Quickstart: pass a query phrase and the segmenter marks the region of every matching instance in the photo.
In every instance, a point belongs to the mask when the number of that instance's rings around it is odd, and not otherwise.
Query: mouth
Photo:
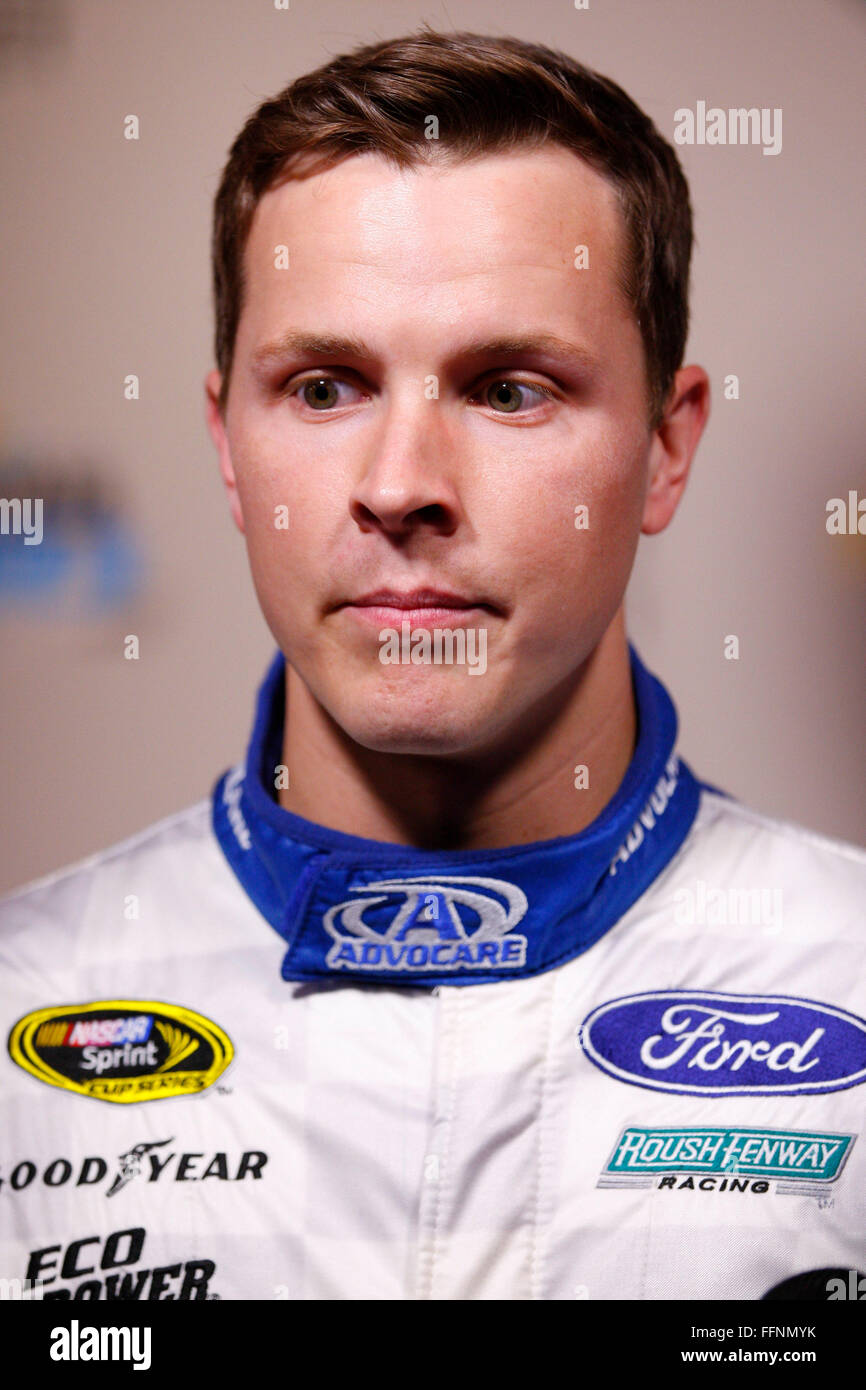
[[[420,588],[406,592],[388,589],[380,589],[340,604],[336,607],[350,612],[361,621],[380,626],[395,627],[406,621],[414,627],[433,627],[439,625],[452,625],[482,620],[485,615],[495,615],[500,611],[486,600],[460,595],[450,591],[428,588]]]

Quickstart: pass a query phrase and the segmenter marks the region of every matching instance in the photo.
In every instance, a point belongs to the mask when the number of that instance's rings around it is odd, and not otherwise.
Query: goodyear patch
[[[104,1000],[82,1004],[55,1005],[34,1010],[14,1024],[7,1043],[10,1056],[17,1065],[47,1084],[112,1103],[130,1103],[194,1094],[212,1085],[230,1064],[235,1051],[226,1033],[212,1021],[186,1007],[165,1002],[134,1000]]]

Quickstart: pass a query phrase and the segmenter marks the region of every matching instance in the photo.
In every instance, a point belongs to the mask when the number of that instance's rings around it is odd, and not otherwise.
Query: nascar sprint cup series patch
[[[106,1000],[80,1004],[57,1005],[33,1010],[13,1025],[8,1041],[9,1054],[16,1064],[44,1083],[108,1102],[131,1103],[197,1093],[213,1084],[226,1069],[234,1056],[233,1044],[219,1025],[187,1007],[162,1002],[134,1000]]]

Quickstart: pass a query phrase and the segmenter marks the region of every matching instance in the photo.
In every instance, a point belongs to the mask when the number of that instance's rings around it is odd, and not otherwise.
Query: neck
[[[549,695],[545,707],[532,710],[532,727],[520,730],[509,746],[474,760],[386,754],[366,749],[351,741],[322,708],[287,663],[283,761],[290,770],[290,787],[278,793],[281,807],[328,828],[363,837],[430,849],[498,848],[577,833],[594,821],[617,791],[634,753],[636,717],[623,612],[621,608],[599,643],[565,687]],[[588,785],[576,787],[576,767],[588,768]]]

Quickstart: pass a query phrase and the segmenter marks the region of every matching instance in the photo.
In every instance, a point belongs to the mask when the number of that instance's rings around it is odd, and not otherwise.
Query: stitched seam
[[[543,1299],[544,1263],[542,1225],[548,1212],[552,1159],[552,1151],[549,1142],[549,1105],[554,1085],[555,1057],[554,1040],[555,1006],[558,975],[554,974],[551,978],[546,1015],[546,1044],[541,1071],[538,1096],[537,1143],[535,1186],[532,1215],[529,1273],[529,1293],[531,1301]]]
[[[457,1028],[460,1015],[461,994],[439,996],[441,1027],[441,1061],[437,1062],[437,1077],[433,1094],[433,1122],[430,1132],[431,1142],[424,1159],[432,1152],[436,1154],[439,1166],[434,1192],[430,1193],[423,1175],[420,1208],[419,1248],[417,1272],[416,1300],[423,1301],[433,1299],[437,1273],[436,1264],[443,1247],[444,1195],[451,1141],[451,1126],[456,1108],[456,1071],[454,1063]],[[441,1096],[446,1096],[444,1110],[440,1112]],[[444,1129],[443,1144],[438,1143]]]
[[[447,1100],[442,1122],[445,1130],[445,1141],[441,1147],[439,1177],[436,1192],[430,1262],[429,1298],[435,1298],[437,1283],[441,1282],[439,1265],[444,1255],[447,1197],[451,1182],[450,1162],[452,1131],[456,1111],[458,1083],[456,1061],[459,1054],[459,1041],[462,1030],[463,1007],[466,997],[462,992],[452,999],[454,1005],[452,1025],[449,1031],[446,1069],[448,1077]]]

